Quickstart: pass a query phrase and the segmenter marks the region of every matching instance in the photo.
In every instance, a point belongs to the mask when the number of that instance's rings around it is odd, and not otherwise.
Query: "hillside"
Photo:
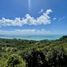
[[[63,37],[57,40],[44,40],[38,41],[28,40],[14,39],[0,39],[0,67],[67,67],[67,36],[63,36]]]

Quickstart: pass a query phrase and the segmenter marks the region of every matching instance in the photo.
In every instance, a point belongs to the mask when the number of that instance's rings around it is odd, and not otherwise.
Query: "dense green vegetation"
[[[57,40],[43,40],[39,41],[27,40],[13,39],[0,39],[0,67],[67,67],[67,36],[63,36],[63,37]]]

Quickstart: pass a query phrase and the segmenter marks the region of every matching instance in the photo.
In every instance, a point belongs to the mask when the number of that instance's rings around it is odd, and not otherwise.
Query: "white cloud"
[[[42,9],[38,12],[39,14],[44,12],[44,10]]]
[[[26,14],[25,17],[21,18],[16,18],[12,20],[13,19],[8,19],[4,18],[0,19],[0,26],[22,26],[26,24],[29,25],[37,25],[44,24],[44,25],[52,23],[51,22],[51,17],[49,15],[52,11],[53,10],[49,9],[47,10],[45,11],[47,12],[42,12],[44,13],[40,16],[36,18],[32,17],[30,14]],[[42,9],[41,12],[43,11]]]
[[[46,12],[47,15],[51,13],[53,11],[50,9],[49,8]]]
[[[39,30],[35,29],[22,29],[24,30],[17,29],[19,30],[14,30],[10,31],[6,30],[0,30],[0,35],[5,35],[10,36],[14,35],[17,36],[15,35],[19,36],[23,36],[26,35],[24,36],[29,35],[40,35],[51,34],[51,32],[44,29]]]

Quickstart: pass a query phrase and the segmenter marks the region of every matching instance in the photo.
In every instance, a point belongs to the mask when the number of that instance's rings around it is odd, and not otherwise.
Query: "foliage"
[[[0,39],[0,67],[67,67],[67,36],[64,36],[59,39],[57,40],[44,40],[38,41],[28,40],[14,39]]]
[[[25,67],[25,63],[21,57],[15,54],[12,55],[8,58],[6,67]]]

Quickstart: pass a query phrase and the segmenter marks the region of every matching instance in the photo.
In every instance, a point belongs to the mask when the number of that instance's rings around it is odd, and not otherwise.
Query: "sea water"
[[[27,36],[23,35],[25,36],[0,36],[0,38],[12,39],[16,39],[29,40],[54,40],[58,39],[62,37],[62,35],[27,35],[29,36],[25,35]]]

